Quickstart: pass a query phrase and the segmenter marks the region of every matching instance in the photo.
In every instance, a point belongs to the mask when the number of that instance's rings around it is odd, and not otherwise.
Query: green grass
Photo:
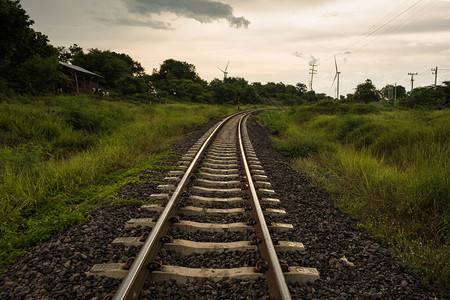
[[[268,125],[269,129],[280,127],[275,122],[282,124],[282,130],[277,130],[273,140],[274,145],[285,155],[297,158],[295,167],[304,172],[318,185],[325,187],[338,207],[358,220],[363,227],[379,240],[393,247],[402,261],[427,282],[449,296],[447,288],[450,283],[450,205],[450,111],[381,111],[369,105],[352,106],[335,103],[325,103],[312,106],[303,106],[290,111],[267,111],[261,114],[260,122]],[[275,124],[266,121],[271,119]]]
[[[0,105],[0,265],[3,265],[56,232],[84,219],[86,212],[102,203],[102,205],[116,201],[112,196],[117,188],[133,180],[133,174],[140,170],[159,167],[159,161],[169,154],[164,154],[169,146],[195,127],[213,118],[217,118],[232,112],[233,108],[222,106],[175,104],[154,106],[121,102],[113,102],[86,97],[70,97],[66,96],[19,100],[6,99]],[[101,198],[107,199],[99,202]]]

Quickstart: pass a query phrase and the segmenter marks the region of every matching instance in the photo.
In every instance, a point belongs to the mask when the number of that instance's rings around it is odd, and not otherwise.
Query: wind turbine
[[[228,74],[227,69],[229,64],[229,60],[226,66],[225,70],[223,70],[219,68],[218,69],[222,72],[224,73],[224,81],[226,79]]]
[[[337,89],[336,96],[337,94],[336,99],[338,100],[340,99],[339,90],[339,79],[341,72],[338,71],[338,68],[336,59],[336,55],[334,55],[335,64],[336,74],[333,81],[332,86],[333,86],[337,78]]]

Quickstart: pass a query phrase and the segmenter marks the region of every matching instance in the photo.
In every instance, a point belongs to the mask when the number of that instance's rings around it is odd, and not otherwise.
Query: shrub
[[[314,117],[314,115],[311,111],[311,110],[307,108],[299,107],[298,110],[293,113],[290,117],[290,119],[294,121],[296,124],[300,125],[309,121]]]
[[[347,135],[347,139],[348,143],[355,145],[359,149],[361,149],[369,146],[376,142],[381,135],[387,130],[384,126],[375,122],[369,121],[356,128]]]
[[[275,135],[281,135],[287,128],[288,127],[286,118],[283,116],[277,111],[271,111],[266,111],[265,112],[258,115],[257,118],[258,121],[268,127],[271,133]]]
[[[376,106],[369,104],[356,103],[356,104],[350,106],[350,108],[349,112],[355,114],[369,114],[378,113],[379,111],[379,110]]]
[[[312,106],[312,110],[314,113],[325,114],[336,114],[347,113],[350,109],[349,105],[341,103],[337,101],[325,100],[319,102],[314,106]]]
[[[276,148],[284,155],[290,157],[308,157],[316,155],[321,152],[330,150],[333,148],[325,139],[318,135],[304,135],[300,134],[294,137],[279,138],[274,140]]]
[[[307,128],[310,129],[325,129],[330,127],[334,127],[335,122],[337,117],[336,116],[324,115],[319,115],[321,116],[317,116],[309,123],[308,124]]]
[[[82,103],[71,102],[66,105],[65,109],[59,112],[60,117],[72,128],[75,130],[80,130],[85,131],[88,133],[100,133],[107,132],[113,129],[115,125],[112,119],[105,110],[99,107],[93,107],[91,106],[87,107],[82,105]]]
[[[367,120],[363,117],[356,116],[352,115],[346,115],[337,121],[336,127],[337,125],[336,132],[336,133],[338,140],[343,141],[354,131],[363,125],[366,124]]]

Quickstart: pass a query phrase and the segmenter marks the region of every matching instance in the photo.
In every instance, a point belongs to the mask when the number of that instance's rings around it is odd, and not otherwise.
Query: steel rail
[[[138,299],[141,290],[150,273],[149,264],[153,262],[157,255],[157,251],[160,247],[162,243],[160,239],[167,231],[170,226],[169,219],[174,216],[178,208],[176,205],[192,174],[201,157],[214,138],[225,123],[232,118],[243,113],[241,112],[230,115],[219,123],[202,145],[188,168],[157,221],[149,236],[136,257],[127,275],[123,280],[113,298],[115,300],[119,300]]]
[[[285,278],[278,259],[264,216],[252,178],[250,170],[247,162],[242,139],[241,127],[243,120],[248,118],[249,114],[247,114],[239,120],[238,133],[239,144],[241,155],[241,159],[246,175],[253,207],[252,214],[256,217],[257,223],[255,226],[255,230],[258,235],[260,235],[262,243],[259,246],[262,258],[266,260],[269,264],[269,268],[266,272],[266,279],[268,284],[270,297],[277,300],[280,299],[286,300],[291,298],[290,292],[285,280]]]

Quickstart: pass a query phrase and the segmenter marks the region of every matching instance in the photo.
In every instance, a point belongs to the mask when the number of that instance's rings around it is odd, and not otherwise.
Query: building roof
[[[85,69],[78,66],[72,65],[65,62],[58,61],[60,62],[58,63],[64,66],[72,69],[76,71],[92,75],[100,77],[103,77],[99,75],[89,71]]]

